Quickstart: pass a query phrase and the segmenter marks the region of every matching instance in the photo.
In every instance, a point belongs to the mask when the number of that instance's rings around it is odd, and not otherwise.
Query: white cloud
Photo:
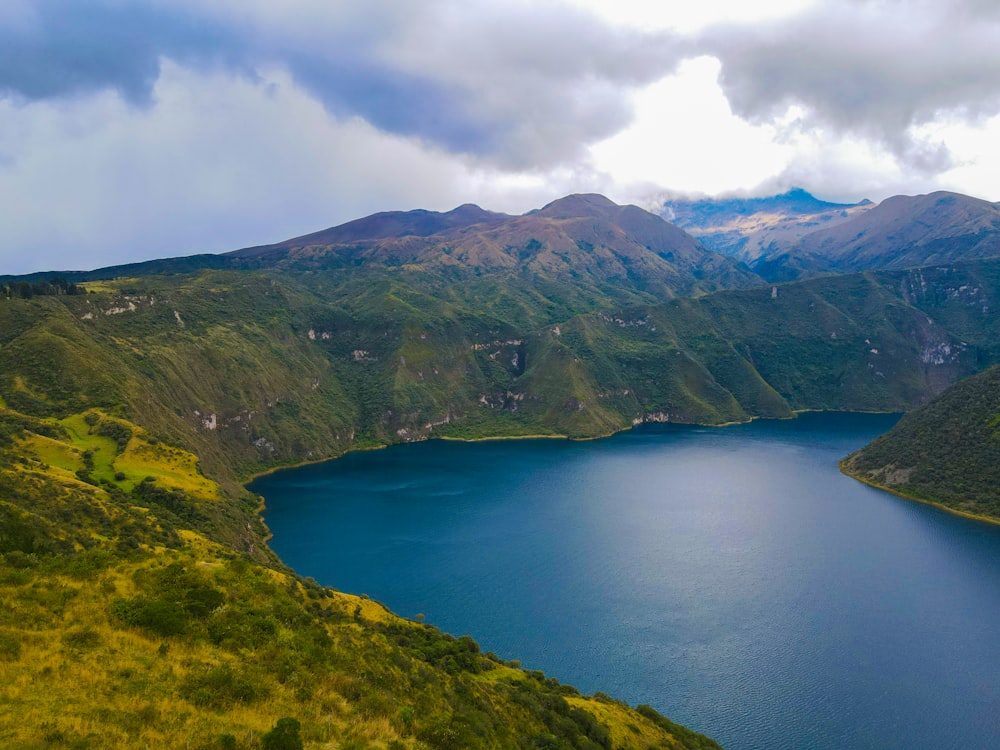
[[[613,177],[621,187],[637,183],[681,188],[687,191],[711,194],[753,187],[783,167],[793,155],[793,148],[777,142],[778,129],[771,125],[752,125],[733,115],[717,82],[719,63],[714,58],[700,57],[683,63],[676,74],[660,81],[636,94],[634,101],[636,116],[633,125],[607,140],[590,148],[595,166]]]
[[[10,273],[52,268],[85,268],[140,259],[227,249],[281,239],[391,206],[444,205],[457,203],[466,170],[461,164],[415,142],[381,133],[359,119],[337,121],[279,72],[257,83],[220,73],[206,75],[165,62],[150,108],[138,110],[110,92],[59,102],[38,102],[21,106],[0,99],[0,199],[1,272]]]
[[[963,122],[953,118],[943,117],[932,123],[914,129],[917,137],[931,141],[946,143],[953,157],[954,166],[936,177],[936,184],[949,189],[993,201],[1000,200],[1000,189],[997,178],[1000,172],[1000,115],[991,118],[977,119],[970,122]]]
[[[750,2],[743,0],[660,0],[653,2],[646,0],[569,0],[572,4],[595,14],[608,23],[644,30],[671,30],[683,33],[692,33],[714,24],[725,22],[759,22],[789,16],[815,5],[817,0],[770,0],[766,3]]]

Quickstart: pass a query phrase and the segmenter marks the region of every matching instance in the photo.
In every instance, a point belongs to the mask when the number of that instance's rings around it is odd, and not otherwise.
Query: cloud
[[[421,208],[444,211],[471,200],[494,209],[520,213],[594,181],[586,170],[562,169],[530,175],[509,175],[473,166],[465,159],[412,139],[385,133],[359,117],[335,118],[284,70],[262,70],[255,80],[220,70],[205,72],[164,61],[147,105],[138,109],[115,90],[77,96],[71,101],[0,102],[0,274],[85,269],[146,259],[228,250],[285,239],[383,210]]]
[[[283,67],[336,117],[357,115],[387,133],[419,138],[453,153],[461,153],[505,168],[550,167],[582,156],[586,145],[614,133],[630,121],[629,89],[667,75],[679,59],[679,47],[670,36],[609,27],[592,16],[569,6],[435,0],[418,4],[376,0],[361,5],[298,0],[278,5],[260,2],[206,4],[187,1],[40,0],[16,22],[0,25],[0,91],[34,102],[112,89],[133,105],[148,105],[164,58],[200,70],[223,69],[253,78],[263,68]]]
[[[768,17],[719,24],[720,17],[750,18],[750,6],[729,0],[657,5],[626,0],[612,8],[595,0],[454,0],[335,2],[323,0],[4,0],[0,10],[0,272],[86,267],[275,241],[381,210],[418,208],[446,210],[469,200],[496,210],[521,213],[568,192],[597,191],[636,202],[663,190],[762,190],[800,185],[843,201],[946,186],[996,200],[996,144],[1000,131],[1000,11],[995,0],[782,0]]]
[[[952,157],[946,143],[922,140],[915,129],[950,113],[966,120],[986,118],[1000,111],[1000,11],[993,0],[846,0],[809,7],[799,14],[770,23],[718,25],[704,32],[698,44],[722,62],[720,82],[735,113],[753,122],[773,122],[783,117],[793,105],[804,112],[797,126],[803,130],[818,129],[880,144],[918,174],[931,175],[952,167]]]

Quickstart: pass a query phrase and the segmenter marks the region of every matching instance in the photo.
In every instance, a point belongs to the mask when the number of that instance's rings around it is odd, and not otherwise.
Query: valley
[[[136,741],[173,744],[188,736],[200,747],[232,747],[272,730],[281,717],[295,717],[308,744],[353,747],[513,746],[526,737],[558,747],[714,747],[714,742],[643,707],[639,712],[600,693],[588,698],[548,676],[529,672],[423,623],[404,620],[368,600],[320,586],[288,569],[269,548],[258,499],[243,487],[257,473],[369,448],[441,437],[604,436],[647,422],[717,425],[761,418],[789,418],[801,410],[906,411],[927,403],[916,431],[933,435],[939,394],[1000,361],[1000,259],[986,258],[988,243],[958,244],[970,251],[933,265],[900,269],[884,259],[859,272],[778,283],[766,279],[644,210],[585,194],[566,197],[517,218],[465,205],[449,213],[401,212],[379,215],[274,245],[111,268],[4,278],[0,302],[0,543],[3,600],[12,604],[0,624],[0,670],[7,686],[3,697],[26,721],[5,724],[2,739],[10,747],[60,746],[129,747]],[[849,469],[887,487],[894,459],[883,455]],[[988,429],[967,433],[963,454],[993,456]],[[938,498],[953,481],[946,475],[907,493]],[[975,486],[986,488],[980,515],[995,514],[989,478]],[[873,216],[880,207],[867,207],[850,221]]]

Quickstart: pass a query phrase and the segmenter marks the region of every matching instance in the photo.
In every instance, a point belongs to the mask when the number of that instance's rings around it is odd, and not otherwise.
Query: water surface
[[[349,455],[334,462],[279,473],[257,481],[251,488],[265,496],[273,549],[298,572],[345,591],[368,594],[404,616],[424,615],[447,632],[472,635],[484,648],[589,691],[602,690],[633,704],[648,703],[673,719],[709,734],[728,749],[1000,748],[1000,530],[873,490],[838,473],[837,460],[892,426],[894,416],[808,413],[795,420],[713,428],[647,426],[598,441],[531,440],[469,444],[435,441]]]

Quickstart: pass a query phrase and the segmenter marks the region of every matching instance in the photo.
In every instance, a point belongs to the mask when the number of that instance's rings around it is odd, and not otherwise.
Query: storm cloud
[[[336,116],[358,116],[389,133],[416,137],[454,153],[462,153],[508,168],[551,165],[579,157],[585,145],[614,133],[630,121],[629,90],[667,75],[680,58],[680,43],[664,34],[653,35],[609,27],[573,7],[434,0],[417,4],[380,0],[360,5],[301,0],[276,7],[263,3],[223,3],[206,10],[194,3],[39,0],[0,26],[0,91],[31,101],[114,89],[135,106],[147,106],[164,59],[205,70],[220,68],[253,78],[262,68],[283,67]]]

